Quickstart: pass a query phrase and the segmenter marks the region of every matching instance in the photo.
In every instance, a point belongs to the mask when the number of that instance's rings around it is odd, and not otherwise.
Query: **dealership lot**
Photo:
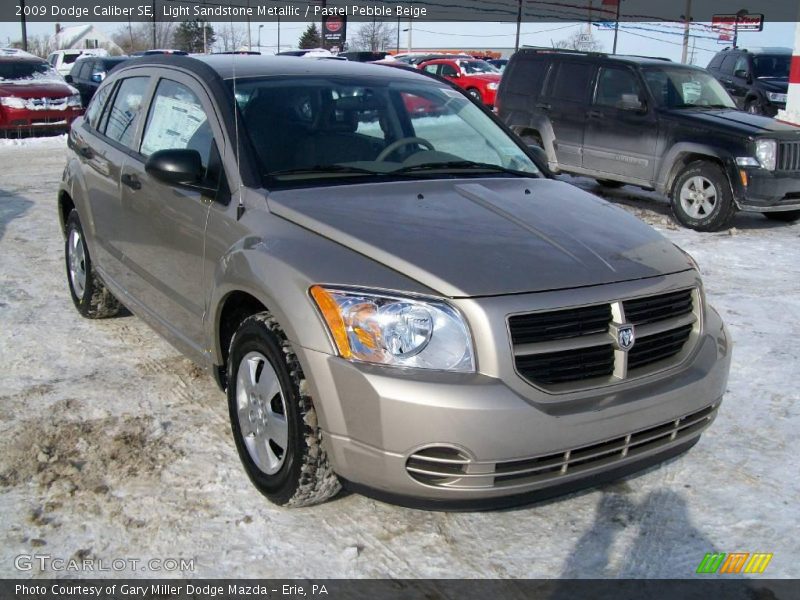
[[[14,559],[21,555],[89,559],[95,566],[123,558],[126,566],[118,575],[170,575],[167,559],[192,561],[194,577],[557,577],[691,577],[706,552],[773,552],[767,573],[774,577],[798,577],[799,541],[785,530],[800,517],[795,434],[800,424],[800,395],[795,384],[800,356],[800,226],[770,222],[759,215],[737,215],[730,231],[705,235],[677,227],[670,218],[666,199],[631,188],[603,191],[591,180],[566,178],[633,211],[692,254],[701,266],[709,299],[729,325],[735,345],[730,384],[719,418],[689,454],[637,477],[532,507],[488,513],[435,513],[398,508],[356,495],[344,495],[319,507],[287,511],[268,504],[246,480],[232,442],[225,399],[210,379],[133,316],[89,323],[78,316],[71,304],[64,275],[63,246],[55,210],[55,191],[64,163],[64,138],[0,143],[0,330],[0,432],[0,574],[4,577],[58,575],[51,562],[44,574],[29,560],[30,570],[17,571]],[[147,562],[151,570],[129,567],[132,558]]]

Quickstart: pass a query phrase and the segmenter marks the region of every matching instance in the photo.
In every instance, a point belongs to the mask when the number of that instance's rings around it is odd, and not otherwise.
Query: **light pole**
[[[258,50],[260,53],[261,49],[261,30],[263,29],[264,25],[265,24],[260,24],[258,28],[258,35],[257,40]]]
[[[277,19],[277,51],[276,53],[281,51],[280,34],[280,14],[278,14]]]
[[[749,14],[748,9],[740,9],[735,16],[734,24],[733,45],[733,49],[737,49],[738,33],[738,24],[740,19],[745,16]]]

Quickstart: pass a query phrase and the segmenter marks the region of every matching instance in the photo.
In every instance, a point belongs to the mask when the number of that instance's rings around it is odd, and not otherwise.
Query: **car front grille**
[[[556,392],[571,391],[577,388],[605,385],[672,367],[683,359],[691,346],[692,337],[697,338],[701,322],[699,292],[692,288],[661,294],[581,307],[509,316],[508,322],[517,373],[528,382]],[[626,324],[634,327],[635,343],[627,351],[620,347],[617,331]]]
[[[431,486],[460,489],[510,488],[542,483],[604,467],[612,468],[615,463],[685,441],[697,436],[710,425],[716,415],[718,406],[714,404],[703,409],[658,425],[635,431],[591,444],[543,455],[509,461],[489,462],[472,460],[465,452],[446,446],[427,448],[414,453],[405,461],[408,475],[420,483]]]
[[[800,171],[800,141],[787,141],[779,143],[777,161],[777,171]]]

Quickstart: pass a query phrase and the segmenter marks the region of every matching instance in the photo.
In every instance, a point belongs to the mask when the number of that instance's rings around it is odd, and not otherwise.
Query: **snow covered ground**
[[[232,444],[224,398],[212,381],[134,317],[93,322],[82,319],[72,307],[66,285],[54,193],[64,165],[64,137],[25,143],[0,143],[0,538],[0,577],[56,575],[54,571],[17,571],[13,563],[18,555],[46,554],[56,558],[196,559],[194,577],[679,577],[691,577],[706,552],[774,552],[767,576],[800,578],[800,542],[794,532],[800,519],[798,457],[800,348],[800,225],[773,224],[759,215],[737,215],[732,231],[705,235],[679,228],[670,221],[666,200],[627,187],[602,193],[640,216],[691,253],[702,267],[709,298],[727,321],[736,345],[729,389],[717,421],[690,453],[634,478],[531,507],[486,513],[432,513],[401,508],[349,494],[317,507],[289,511],[269,505],[248,482]],[[181,573],[121,571],[120,576],[177,575]],[[592,192],[602,191],[591,180],[572,180]]]

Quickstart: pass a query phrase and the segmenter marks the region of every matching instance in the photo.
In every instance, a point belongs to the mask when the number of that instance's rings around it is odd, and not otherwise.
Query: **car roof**
[[[536,55],[548,56],[549,57],[556,56],[564,58],[584,58],[599,61],[621,62],[643,66],[662,66],[667,65],[697,69],[698,67],[673,62],[667,58],[632,55],[611,55],[600,52],[585,52],[566,50],[543,48],[523,48],[516,54],[525,56]]]
[[[12,48],[2,48],[0,51],[0,61],[7,62],[18,62],[22,61],[39,63],[46,62],[44,59],[26,52]]]
[[[396,69],[388,70],[379,65],[343,60],[309,60],[293,56],[257,55],[210,55],[194,57],[170,55],[155,55],[133,59],[115,73],[119,73],[131,68],[144,66],[181,68],[193,71],[202,71],[203,67],[212,69],[221,78],[226,80],[233,79],[234,75],[239,79],[285,75],[368,76],[402,78],[431,79],[416,70]]]

